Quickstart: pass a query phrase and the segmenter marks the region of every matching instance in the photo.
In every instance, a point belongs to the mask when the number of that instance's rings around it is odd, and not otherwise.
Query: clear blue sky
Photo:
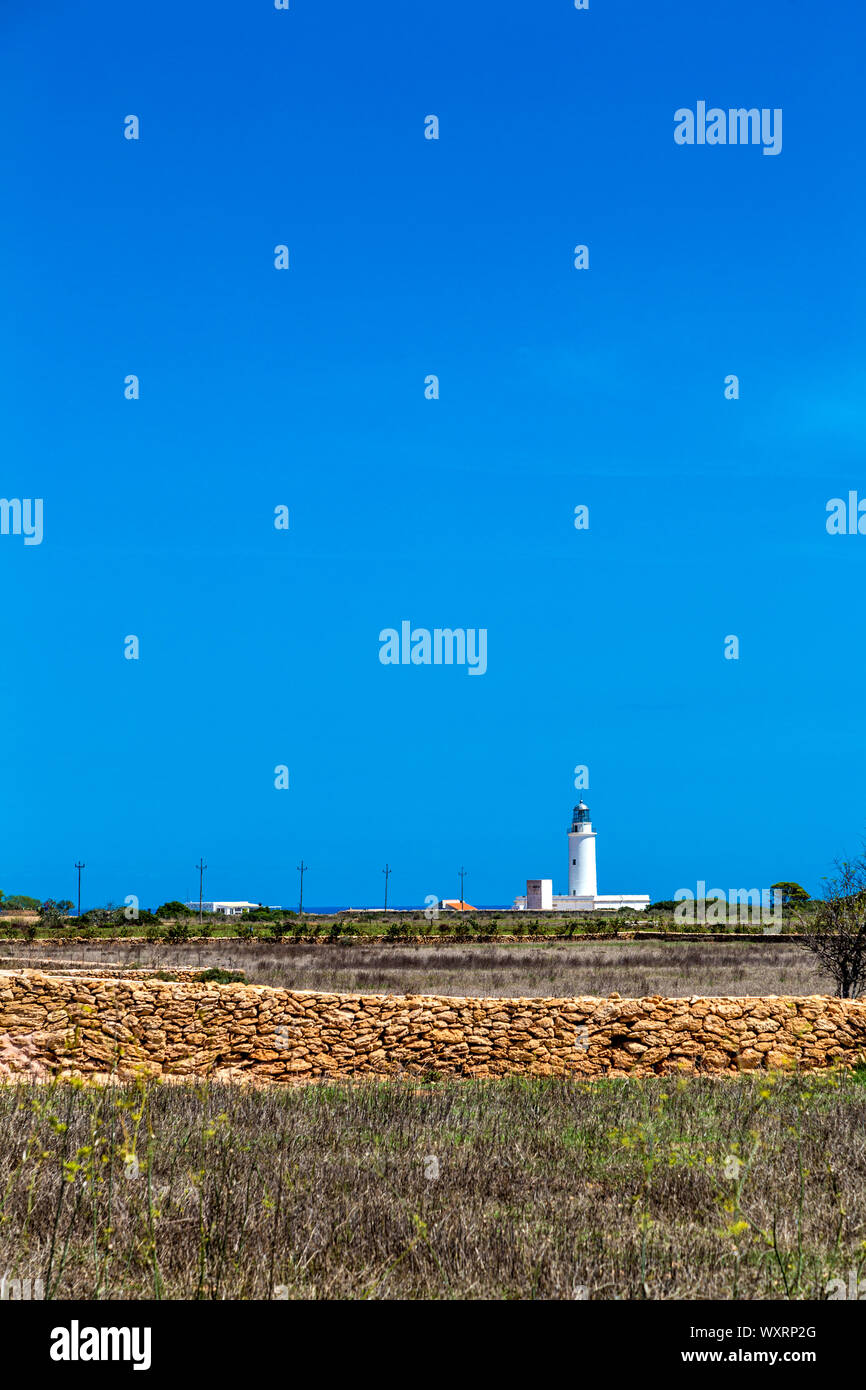
[[[625,3],[400,3],[223,2],[2,6],[2,497],[44,499],[44,543],[0,535],[1,889],[74,897],[74,860],[85,859],[85,905],[137,894],[144,905],[197,893],[196,860],[207,859],[206,895],[296,904],[299,859],[311,865],[304,896],[310,904],[379,902],[387,859],[394,903],[456,894],[462,862],[470,902],[509,902],[530,876],[551,876],[563,892],[574,765],[588,764],[601,891],[670,896],[678,886],[759,886],[792,877],[816,892],[835,855],[857,849],[866,830],[863,613],[866,536],[827,536],[826,500],[865,486],[862,7],[736,1],[723,7]],[[783,152],[675,145],[673,111],[696,103],[784,109]],[[406,619],[419,627],[486,627],[489,670],[380,665],[378,632]],[[589,272],[572,268],[575,244],[590,246]],[[125,115],[140,116],[141,140],[123,139]],[[290,246],[291,270],[273,269],[276,244]],[[126,374],[140,376],[141,400],[124,400]],[[140,661],[123,659],[125,635],[140,637]],[[590,530],[573,529],[576,504],[590,506]],[[740,637],[740,661],[723,660],[726,635]],[[425,115],[440,116],[440,140],[424,140]],[[424,400],[426,374],[440,376],[441,399]],[[279,503],[290,506],[290,531],[272,527]],[[723,398],[727,374],[740,376],[740,400]],[[290,789],[274,789],[275,765],[290,767]]]

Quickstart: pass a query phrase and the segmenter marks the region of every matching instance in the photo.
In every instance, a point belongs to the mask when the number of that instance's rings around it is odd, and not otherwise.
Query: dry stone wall
[[[866,999],[847,1001],[820,996],[748,998],[581,997],[520,999],[331,994],[246,985],[164,981],[148,978],[44,974],[31,970],[0,973],[0,1076],[193,1076],[285,1082],[336,1077],[444,1074],[484,1077],[512,1074],[591,1077],[683,1073],[731,1074],[762,1069],[850,1067],[866,1060]]]

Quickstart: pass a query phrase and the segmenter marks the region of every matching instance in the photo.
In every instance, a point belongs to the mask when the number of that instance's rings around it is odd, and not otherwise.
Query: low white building
[[[245,901],[202,901],[201,906],[202,913],[210,915],[223,915],[229,917],[238,916],[248,911],[257,909],[261,904]],[[198,901],[184,903],[188,909],[198,912],[200,906]]]
[[[568,836],[569,851],[568,892],[565,896],[552,893],[552,879],[527,879],[525,896],[514,899],[515,910],[600,912],[614,912],[626,909],[642,911],[649,907],[649,895],[599,895],[597,891],[596,849],[595,843],[597,834],[592,827],[589,809],[582,800],[574,809]]]
[[[527,879],[525,905],[528,910],[551,910],[553,905],[553,879]]]

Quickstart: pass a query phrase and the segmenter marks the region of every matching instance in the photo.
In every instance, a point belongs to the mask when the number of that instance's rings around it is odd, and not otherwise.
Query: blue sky
[[[668,895],[701,879],[725,888],[796,878],[815,892],[836,855],[858,850],[866,830],[862,614],[866,537],[826,534],[826,501],[865,487],[861,70],[865,22],[859,7],[732,3],[713,12],[671,4],[459,4],[239,3],[63,6],[0,10],[4,285],[0,497],[45,499],[43,544],[0,535],[0,784],[3,788],[0,889],[74,897],[74,860],[86,860],[84,902],[193,896],[203,853],[208,895],[296,904],[299,859],[309,862],[308,903],[377,903],[387,860],[394,903],[455,894],[462,863],[470,902],[508,903],[531,876],[550,876],[563,892],[574,765],[588,765],[601,891]],[[783,150],[675,145],[674,110],[697,103],[783,109]],[[381,665],[378,633],[406,619],[421,627],[486,628],[489,670]],[[590,246],[590,270],[573,269],[575,244]],[[140,376],[140,400],[123,399],[126,374]],[[290,270],[274,270],[274,246],[289,245]],[[140,660],[123,659],[125,635],[140,637]],[[424,140],[424,116],[439,116],[440,140]],[[273,529],[276,505],[290,507],[290,530]],[[740,637],[740,660],[723,659],[726,635]],[[140,116],[140,140],[122,138],[129,113]],[[440,376],[440,400],[424,399],[427,374]],[[740,400],[723,398],[727,374],[739,375]],[[579,503],[590,506],[589,530],[572,526]],[[289,766],[289,790],[274,789],[276,765]]]

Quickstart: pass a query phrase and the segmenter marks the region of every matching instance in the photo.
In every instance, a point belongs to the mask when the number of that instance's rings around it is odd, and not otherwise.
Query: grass
[[[743,920],[732,924],[678,923],[671,912],[603,914],[537,914],[486,909],[464,914],[444,912],[435,920],[428,920],[422,911],[343,913],[333,916],[308,916],[284,920],[281,930],[286,940],[323,942],[331,940],[444,942],[502,940],[528,943],[572,939],[612,938],[650,932],[701,937],[717,935],[762,935],[762,921],[751,921],[746,911]],[[179,925],[188,939],[210,939],[223,942],[249,937],[274,940],[273,919],[206,917],[201,925],[194,914],[178,923],[169,918],[159,923],[125,920],[121,914],[108,928],[67,918],[65,927],[40,927],[38,913],[0,914],[0,938],[48,941],[104,940],[141,938],[170,940],[173,929]],[[799,924],[791,917],[782,924],[783,935],[798,931]]]
[[[526,1080],[324,1085],[292,1090],[157,1084],[100,1088],[69,1084],[7,1086],[0,1091],[0,1268],[11,1278],[41,1278],[49,1298],[297,1298],[590,1299],[823,1298],[828,1280],[866,1273],[866,1078],[863,1074],[802,1077],[580,1082]]]
[[[111,941],[56,944],[49,955],[52,962],[74,961],[78,964],[144,966],[170,972],[174,968],[244,970],[249,983],[340,992],[401,993],[539,997],[583,994],[641,996],[807,994],[832,992],[832,983],[818,971],[813,958],[794,944],[772,936],[760,942],[552,942],[531,946],[355,943],[330,946],[239,941],[199,942],[182,946]],[[0,969],[49,959],[39,942],[27,946],[15,943],[0,944]]]

